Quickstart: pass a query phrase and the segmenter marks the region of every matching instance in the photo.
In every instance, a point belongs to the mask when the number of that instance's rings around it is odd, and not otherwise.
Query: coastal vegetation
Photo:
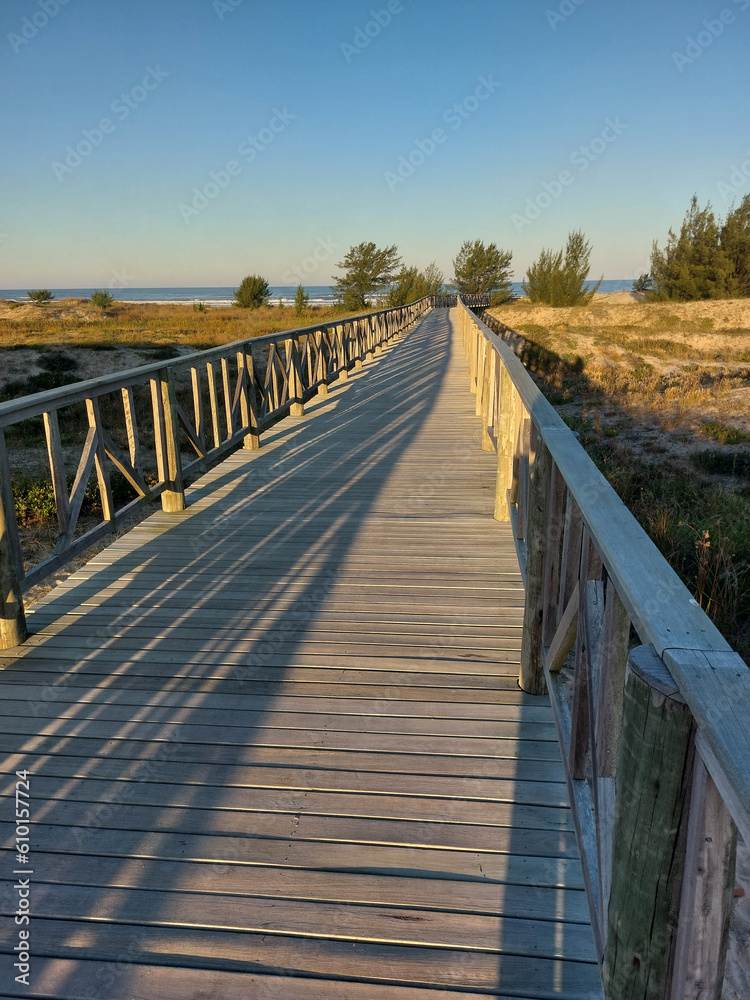
[[[23,348],[50,349],[87,348],[98,352],[103,372],[105,363],[102,352],[172,350],[174,356],[182,350],[199,350],[239,340],[282,331],[305,325],[338,319],[347,314],[340,306],[306,306],[299,315],[294,307],[279,308],[266,306],[251,310],[220,307],[202,303],[145,304],[116,301],[104,312],[85,299],[67,299],[53,302],[41,310],[28,303],[0,302],[0,352],[16,351]]]
[[[383,291],[393,284],[402,261],[395,245],[379,249],[374,242],[363,242],[350,248],[343,260],[335,264],[345,272],[337,278],[334,289],[344,307],[353,310],[366,309],[370,304],[371,293]]]
[[[500,323],[521,334],[514,347],[561,416],[580,436],[581,443],[667,559],[730,642],[746,659],[750,658],[750,352],[750,302],[743,300],[684,302],[620,302],[614,297],[596,299],[589,306],[560,309],[520,301],[489,311],[489,323]]]
[[[50,290],[46,289],[37,289],[28,291],[28,297],[33,304],[40,306],[45,305],[54,299],[54,296]]]
[[[569,234],[565,250],[554,251],[550,249],[543,249],[536,261],[529,266],[526,280],[523,284],[523,290],[532,303],[542,303],[555,307],[585,305],[591,301],[601,285],[601,281],[591,288],[587,288],[586,281],[590,268],[591,245],[579,229]]]
[[[234,302],[236,306],[245,309],[257,309],[268,303],[270,292],[269,284],[266,279],[256,274],[244,277],[239,286],[234,293]]]
[[[512,252],[501,249],[493,242],[486,246],[482,240],[465,240],[453,262],[454,272],[453,288],[461,295],[490,295],[492,304],[496,306],[512,298]]]
[[[93,305],[101,309],[105,309],[112,305],[114,301],[114,297],[111,292],[104,290],[97,290],[92,293],[90,300]]]
[[[443,290],[444,277],[442,272],[434,261],[421,272],[416,266],[402,267],[396,276],[395,283],[389,290],[385,304],[391,307],[401,306],[417,301],[427,295],[439,294]]]
[[[750,194],[744,196],[739,206],[731,208],[724,220],[717,219],[709,203],[702,209],[695,195],[684,218],[678,236],[671,228],[664,249],[654,242],[651,255],[651,276],[654,287],[649,296],[656,300],[686,301],[750,296]]]

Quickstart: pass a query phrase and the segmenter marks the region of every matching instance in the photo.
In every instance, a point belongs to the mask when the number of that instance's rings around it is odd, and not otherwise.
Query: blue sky
[[[647,269],[651,243],[679,224],[694,192],[722,213],[750,190],[750,129],[746,69],[750,43],[750,0],[713,3],[633,0],[290,0],[5,0],[0,11],[0,135],[0,288],[237,284],[245,273],[263,273],[271,283],[327,284],[349,245],[366,240],[397,245],[407,262],[423,266],[435,259],[450,278],[452,261],[463,239],[481,238],[512,250],[518,279],[543,246],[561,246],[569,230],[581,227],[593,243],[592,276],[629,277]]]

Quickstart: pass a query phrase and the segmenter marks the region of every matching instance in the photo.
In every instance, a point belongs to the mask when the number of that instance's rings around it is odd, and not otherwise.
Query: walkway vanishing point
[[[31,640],[5,659],[2,680],[6,796],[18,768],[31,772],[32,988],[14,984],[8,956],[17,932],[8,918],[3,922],[3,997],[271,1000],[418,1000],[481,995],[583,999],[603,995],[549,700],[522,694],[517,685],[524,596],[510,528],[492,518],[496,459],[483,451],[454,310],[435,310],[381,356],[264,436],[261,451],[236,451],[189,489],[187,512],[153,515],[48,594],[29,614]]]

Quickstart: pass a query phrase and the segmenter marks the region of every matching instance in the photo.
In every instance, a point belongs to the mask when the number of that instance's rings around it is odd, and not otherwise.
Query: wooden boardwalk
[[[2,919],[3,997],[192,1000],[433,1000],[454,997],[600,999],[602,992],[550,703],[521,693],[516,685],[523,611],[521,582],[510,528],[492,519],[496,457],[482,451],[461,345],[447,310],[435,310],[381,358],[264,436],[261,452],[237,452],[190,488],[186,513],[153,515],[50,593],[28,616],[34,634],[18,656],[2,655],[3,843],[14,845],[13,772],[26,768],[31,775],[31,988],[13,982],[11,950],[19,938],[11,916]],[[2,913],[13,914],[18,899],[7,881]],[[4,879],[19,866],[6,851]]]

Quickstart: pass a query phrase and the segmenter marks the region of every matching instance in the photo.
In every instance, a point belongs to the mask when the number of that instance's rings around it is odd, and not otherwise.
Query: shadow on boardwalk
[[[599,997],[601,993],[550,707],[516,690],[522,592],[510,534],[490,518],[495,459],[481,452],[462,360],[455,356],[446,312],[434,312],[384,359],[310,407],[308,417],[276,426],[259,453],[238,452],[193,486],[185,514],[154,516],[106,550],[39,604],[29,621],[36,634],[3,671],[6,775],[26,767],[31,774],[33,959],[32,993],[5,976],[4,995],[55,997],[387,998],[417,1000],[469,990],[508,997]],[[1,947],[7,956],[18,936],[6,916]],[[3,831],[13,844],[12,804],[6,797]],[[6,892],[3,913],[12,915],[17,900]]]

